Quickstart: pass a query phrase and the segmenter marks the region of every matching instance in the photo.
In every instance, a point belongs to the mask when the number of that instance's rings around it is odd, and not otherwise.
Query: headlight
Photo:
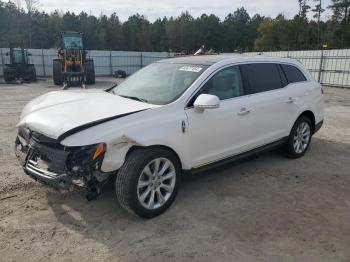
[[[31,136],[31,132],[28,128],[24,127],[19,127],[18,131],[18,135],[22,138],[27,142],[29,142]]]
[[[99,163],[102,161],[104,154],[106,150],[106,144],[104,143],[99,143],[101,144],[97,144],[80,147],[73,147],[68,150],[70,150],[70,154],[67,160],[67,167],[71,169],[72,168],[76,166],[84,167],[94,165]]]

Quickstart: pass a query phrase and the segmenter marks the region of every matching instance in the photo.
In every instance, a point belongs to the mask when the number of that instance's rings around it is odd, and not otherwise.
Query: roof
[[[224,54],[222,55],[209,55],[189,56],[185,56],[179,57],[160,60],[159,62],[166,63],[182,64],[203,65],[209,66],[219,62],[227,60],[231,62],[251,62],[255,61],[256,62],[260,61],[271,62],[285,62],[289,63],[294,62],[295,64],[295,60],[290,59],[286,58],[274,57],[262,56],[260,55],[252,56],[237,54]]]

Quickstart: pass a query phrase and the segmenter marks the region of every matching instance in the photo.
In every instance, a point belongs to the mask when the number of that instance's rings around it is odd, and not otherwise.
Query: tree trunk
[[[31,12],[28,12],[29,18],[29,48],[32,48],[32,17]]]

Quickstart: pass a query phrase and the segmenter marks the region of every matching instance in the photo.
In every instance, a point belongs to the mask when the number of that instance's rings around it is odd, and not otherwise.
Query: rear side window
[[[293,83],[306,81],[307,80],[303,73],[297,68],[295,66],[287,65],[281,64],[283,65],[281,65],[285,73],[288,83]]]
[[[253,94],[266,91],[278,89],[283,87],[284,85],[282,82],[279,67],[279,65],[271,63],[258,63],[256,64],[248,64],[240,66],[242,73],[244,85],[244,94]]]

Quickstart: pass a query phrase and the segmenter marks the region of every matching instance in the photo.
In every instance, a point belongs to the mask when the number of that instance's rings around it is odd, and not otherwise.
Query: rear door
[[[315,90],[314,85],[310,85],[307,81],[306,77],[304,75],[295,65],[280,64],[286,78],[288,84],[285,88],[288,95],[289,101],[289,107],[291,114],[290,122],[289,124],[290,130],[294,122],[300,113],[299,109],[309,105],[314,104],[313,95]],[[315,92],[318,94],[321,92]]]
[[[289,124],[291,117],[291,108],[288,94],[284,88],[287,84],[282,70],[279,64],[272,63],[253,63],[249,64],[240,65],[244,86],[244,94],[247,98],[242,106],[249,110],[249,114],[245,115],[249,124],[246,128],[247,135],[248,139],[247,144],[250,149],[258,147],[278,140],[288,135],[289,131]]]

